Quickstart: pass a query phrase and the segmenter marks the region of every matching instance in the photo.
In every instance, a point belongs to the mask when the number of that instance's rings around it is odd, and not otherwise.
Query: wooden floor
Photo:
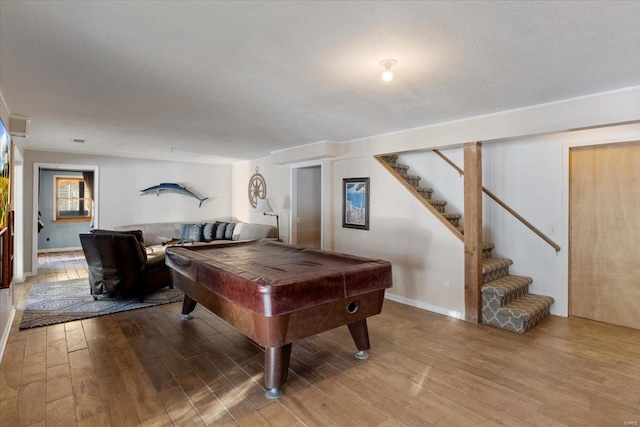
[[[0,425],[94,426],[105,425],[247,425],[432,426],[536,425],[607,426],[637,425],[640,420],[640,331],[581,319],[552,317],[524,336],[481,325],[474,325],[386,300],[382,314],[369,320],[372,349],[369,361],[359,361],[353,357],[355,349],[345,326],[295,343],[285,395],[277,401],[266,400],[262,386],[263,353],[258,347],[199,306],[189,322],[180,321],[180,304],[176,303],[63,324],[21,331],[17,330],[31,283],[86,277],[86,264],[72,253],[45,257],[39,276],[15,287],[20,302],[0,368]]]

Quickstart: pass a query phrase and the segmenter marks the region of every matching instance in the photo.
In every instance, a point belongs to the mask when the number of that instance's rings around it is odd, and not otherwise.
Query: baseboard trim
[[[58,248],[42,249],[38,249],[38,253],[48,253],[53,252],[72,251],[77,251],[82,250],[82,249],[81,245],[77,247],[72,247]]]
[[[419,301],[400,296],[393,294],[385,293],[385,298],[393,301],[414,307],[430,311],[450,317],[462,320],[466,319],[465,318],[464,313],[436,306]]]
[[[8,340],[12,325],[16,311],[15,307],[12,306],[8,321],[2,334],[2,337],[0,341],[0,362],[2,361],[4,353]]]

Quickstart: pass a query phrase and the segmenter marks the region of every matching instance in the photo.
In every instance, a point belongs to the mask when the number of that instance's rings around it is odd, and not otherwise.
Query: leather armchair
[[[164,262],[164,253],[147,259],[141,231],[129,231],[93,230],[87,234],[80,234],[80,240],[88,266],[90,289],[94,299],[113,298],[138,298],[142,301],[146,295],[167,286],[172,287],[171,272]]]

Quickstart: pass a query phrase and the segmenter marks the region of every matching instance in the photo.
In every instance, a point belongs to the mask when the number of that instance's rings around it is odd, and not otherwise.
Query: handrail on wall
[[[555,249],[556,255],[561,249],[561,247],[543,233],[511,208],[489,190],[482,185],[482,191],[527,227]],[[464,171],[438,150],[433,150],[433,152],[443,159],[446,162],[450,165],[462,176],[464,175]]]

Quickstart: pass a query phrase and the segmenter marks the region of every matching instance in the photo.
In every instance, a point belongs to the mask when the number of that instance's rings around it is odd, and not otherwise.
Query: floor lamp
[[[280,241],[279,234],[279,215],[275,213],[270,213],[274,211],[269,203],[268,199],[264,198],[259,198],[257,201],[256,212],[261,213],[264,215],[275,216],[276,218],[277,240]]]

